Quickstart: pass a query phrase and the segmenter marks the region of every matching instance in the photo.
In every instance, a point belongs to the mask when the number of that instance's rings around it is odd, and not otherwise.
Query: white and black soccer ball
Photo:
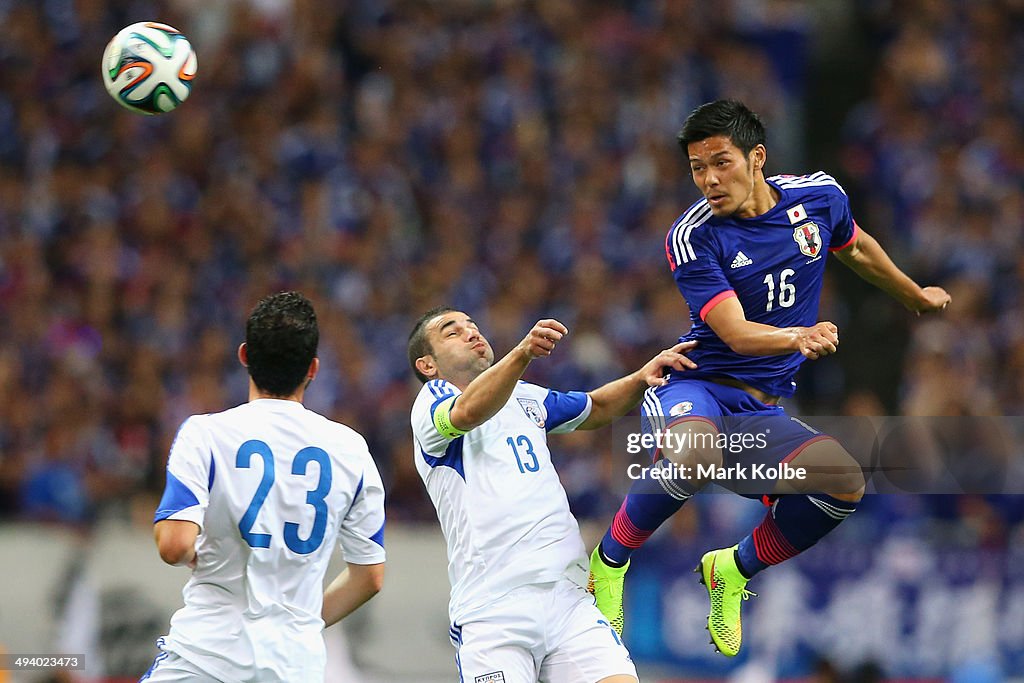
[[[190,94],[192,81],[197,72],[197,57],[187,38],[174,28],[157,22],[140,22],[124,27],[108,44],[103,54],[102,73],[107,92],[120,104],[133,112],[149,115],[168,112],[179,106]]]

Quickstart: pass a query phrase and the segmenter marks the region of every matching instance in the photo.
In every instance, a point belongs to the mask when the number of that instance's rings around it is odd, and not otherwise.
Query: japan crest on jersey
[[[540,405],[537,400],[534,399],[518,398],[517,399],[527,416],[531,418],[540,428],[544,428],[545,421],[541,413]]]
[[[822,245],[819,228],[816,224],[810,222],[794,228],[793,237],[799,248],[801,253],[812,258],[819,255]]]

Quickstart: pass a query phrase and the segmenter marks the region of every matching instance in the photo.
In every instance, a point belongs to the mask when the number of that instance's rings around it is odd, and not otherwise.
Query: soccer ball
[[[124,27],[108,44],[103,54],[102,72],[104,83],[109,94],[120,104],[133,112],[150,115],[168,112],[180,105],[190,95],[192,82],[197,70],[197,57],[186,37],[170,26],[154,22],[140,22]]]

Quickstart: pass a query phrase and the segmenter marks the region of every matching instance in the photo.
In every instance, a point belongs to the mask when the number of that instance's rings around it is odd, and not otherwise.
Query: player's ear
[[[762,170],[766,161],[767,152],[765,146],[762,144],[757,144],[751,151],[749,161],[753,170],[758,171]]]
[[[307,371],[307,381],[311,382],[315,378],[319,371],[320,366],[319,357],[314,357],[311,362],[309,367]]]
[[[243,367],[248,367],[247,348],[246,343],[242,342],[238,348],[237,353],[238,359]]]
[[[429,378],[433,378],[437,373],[437,367],[433,356],[429,354],[416,359],[415,364],[416,369],[423,375]]]

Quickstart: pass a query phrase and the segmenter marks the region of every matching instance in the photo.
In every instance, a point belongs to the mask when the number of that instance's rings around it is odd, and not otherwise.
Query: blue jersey
[[[792,396],[796,387],[794,377],[804,358],[800,353],[761,357],[739,355],[730,349],[704,321],[710,309],[726,298],[737,297],[748,320],[776,327],[809,326],[816,324],[825,264],[825,252],[843,249],[855,241],[858,228],[852,217],[846,193],[832,177],[820,171],[808,176],[774,176],[766,180],[779,193],[779,201],[769,212],[752,218],[714,217],[705,199],[696,203],[677,219],[666,239],[666,252],[675,281],[690,307],[691,329],[680,341],[697,340],[700,344],[687,354],[700,368],[684,373],[688,377],[731,377],[775,396]]]

